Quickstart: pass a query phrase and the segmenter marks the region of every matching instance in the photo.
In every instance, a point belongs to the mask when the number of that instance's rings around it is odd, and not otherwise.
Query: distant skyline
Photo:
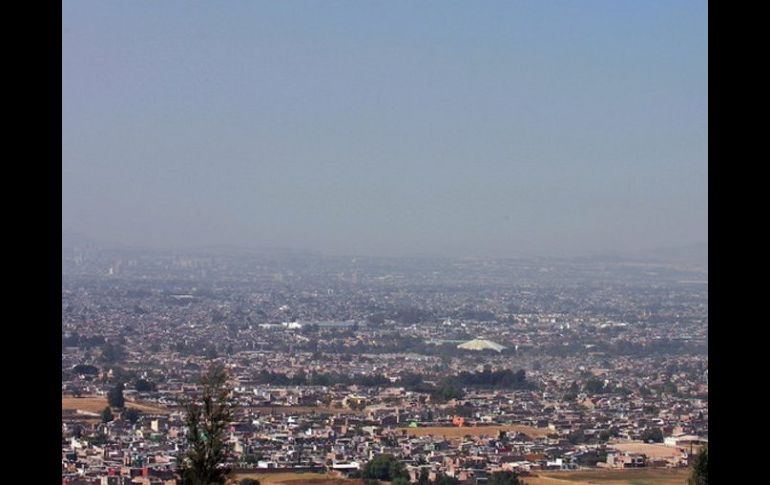
[[[181,249],[205,246],[280,247],[334,254],[472,256],[567,256],[635,252],[708,242],[708,86],[707,1],[466,2],[407,1],[104,2],[75,0],[62,3],[62,236],[77,235],[104,244]]]

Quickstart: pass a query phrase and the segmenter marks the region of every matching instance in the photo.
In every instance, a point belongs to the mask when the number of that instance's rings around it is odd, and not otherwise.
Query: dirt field
[[[538,476],[524,477],[524,482],[528,485],[589,485],[593,484],[606,485],[684,485],[690,473],[690,469],[641,468],[643,469],[574,471],[534,473]]]
[[[669,447],[658,444],[634,443],[613,443],[611,446],[621,451],[626,451],[636,453],[643,453],[649,458],[656,459],[677,456],[681,455],[677,448],[673,447]]]
[[[279,473],[260,473],[238,474],[234,477],[237,481],[246,478],[253,478],[258,480],[262,485],[280,485],[284,484],[289,485],[363,485],[363,480],[356,480],[340,478],[330,474],[308,473],[301,473],[281,472]]]
[[[468,435],[475,436],[483,435],[492,436],[496,436],[499,431],[520,432],[532,437],[538,437],[545,436],[551,431],[545,428],[538,428],[522,425],[500,425],[496,426],[460,427],[429,427],[405,428],[410,436],[423,436],[427,435],[440,436],[444,436],[450,438],[456,438]]]
[[[313,407],[291,406],[293,407],[283,406],[274,406],[272,407],[264,406],[248,408],[252,411],[263,413],[269,413],[273,412],[277,414],[311,414],[315,413],[324,414],[337,414],[341,413],[359,415],[363,415],[366,413],[362,411],[355,411],[345,408],[336,408],[324,406]]]
[[[62,396],[62,410],[68,409],[85,411],[99,413],[107,406],[107,398],[98,396],[87,396],[79,398]],[[141,412],[156,414],[168,414],[170,410],[157,406],[126,401],[126,407],[135,409]]]

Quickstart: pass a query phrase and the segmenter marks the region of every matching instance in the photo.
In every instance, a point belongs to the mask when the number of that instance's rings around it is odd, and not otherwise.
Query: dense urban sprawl
[[[62,479],[66,484],[177,484],[176,467],[187,443],[182,401],[198,393],[200,377],[214,362],[226,367],[236,406],[229,433],[229,465],[237,472],[314,471],[356,478],[373,458],[387,453],[404,464],[411,481],[449,476],[468,484],[482,484],[494,472],[511,470],[525,478],[540,471],[588,468],[685,467],[695,451],[708,440],[708,289],[706,268],[690,263],[588,259],[519,260],[414,258],[348,258],[296,253],[264,254],[221,250],[196,253],[171,253],[74,247],[63,251],[62,302]]]

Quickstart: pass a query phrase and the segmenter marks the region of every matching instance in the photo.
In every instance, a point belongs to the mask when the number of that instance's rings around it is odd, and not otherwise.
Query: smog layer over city
[[[708,425],[708,87],[707,2],[313,2],[97,2],[78,0],[62,4],[62,481],[68,485],[188,484],[445,485],[670,484],[707,483]]]

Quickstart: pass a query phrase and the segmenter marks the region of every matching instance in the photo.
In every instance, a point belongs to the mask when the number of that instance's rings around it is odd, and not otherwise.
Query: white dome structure
[[[458,345],[457,348],[467,350],[476,350],[480,351],[489,349],[497,352],[501,352],[503,350],[507,348],[490,340],[476,338],[464,343]]]

